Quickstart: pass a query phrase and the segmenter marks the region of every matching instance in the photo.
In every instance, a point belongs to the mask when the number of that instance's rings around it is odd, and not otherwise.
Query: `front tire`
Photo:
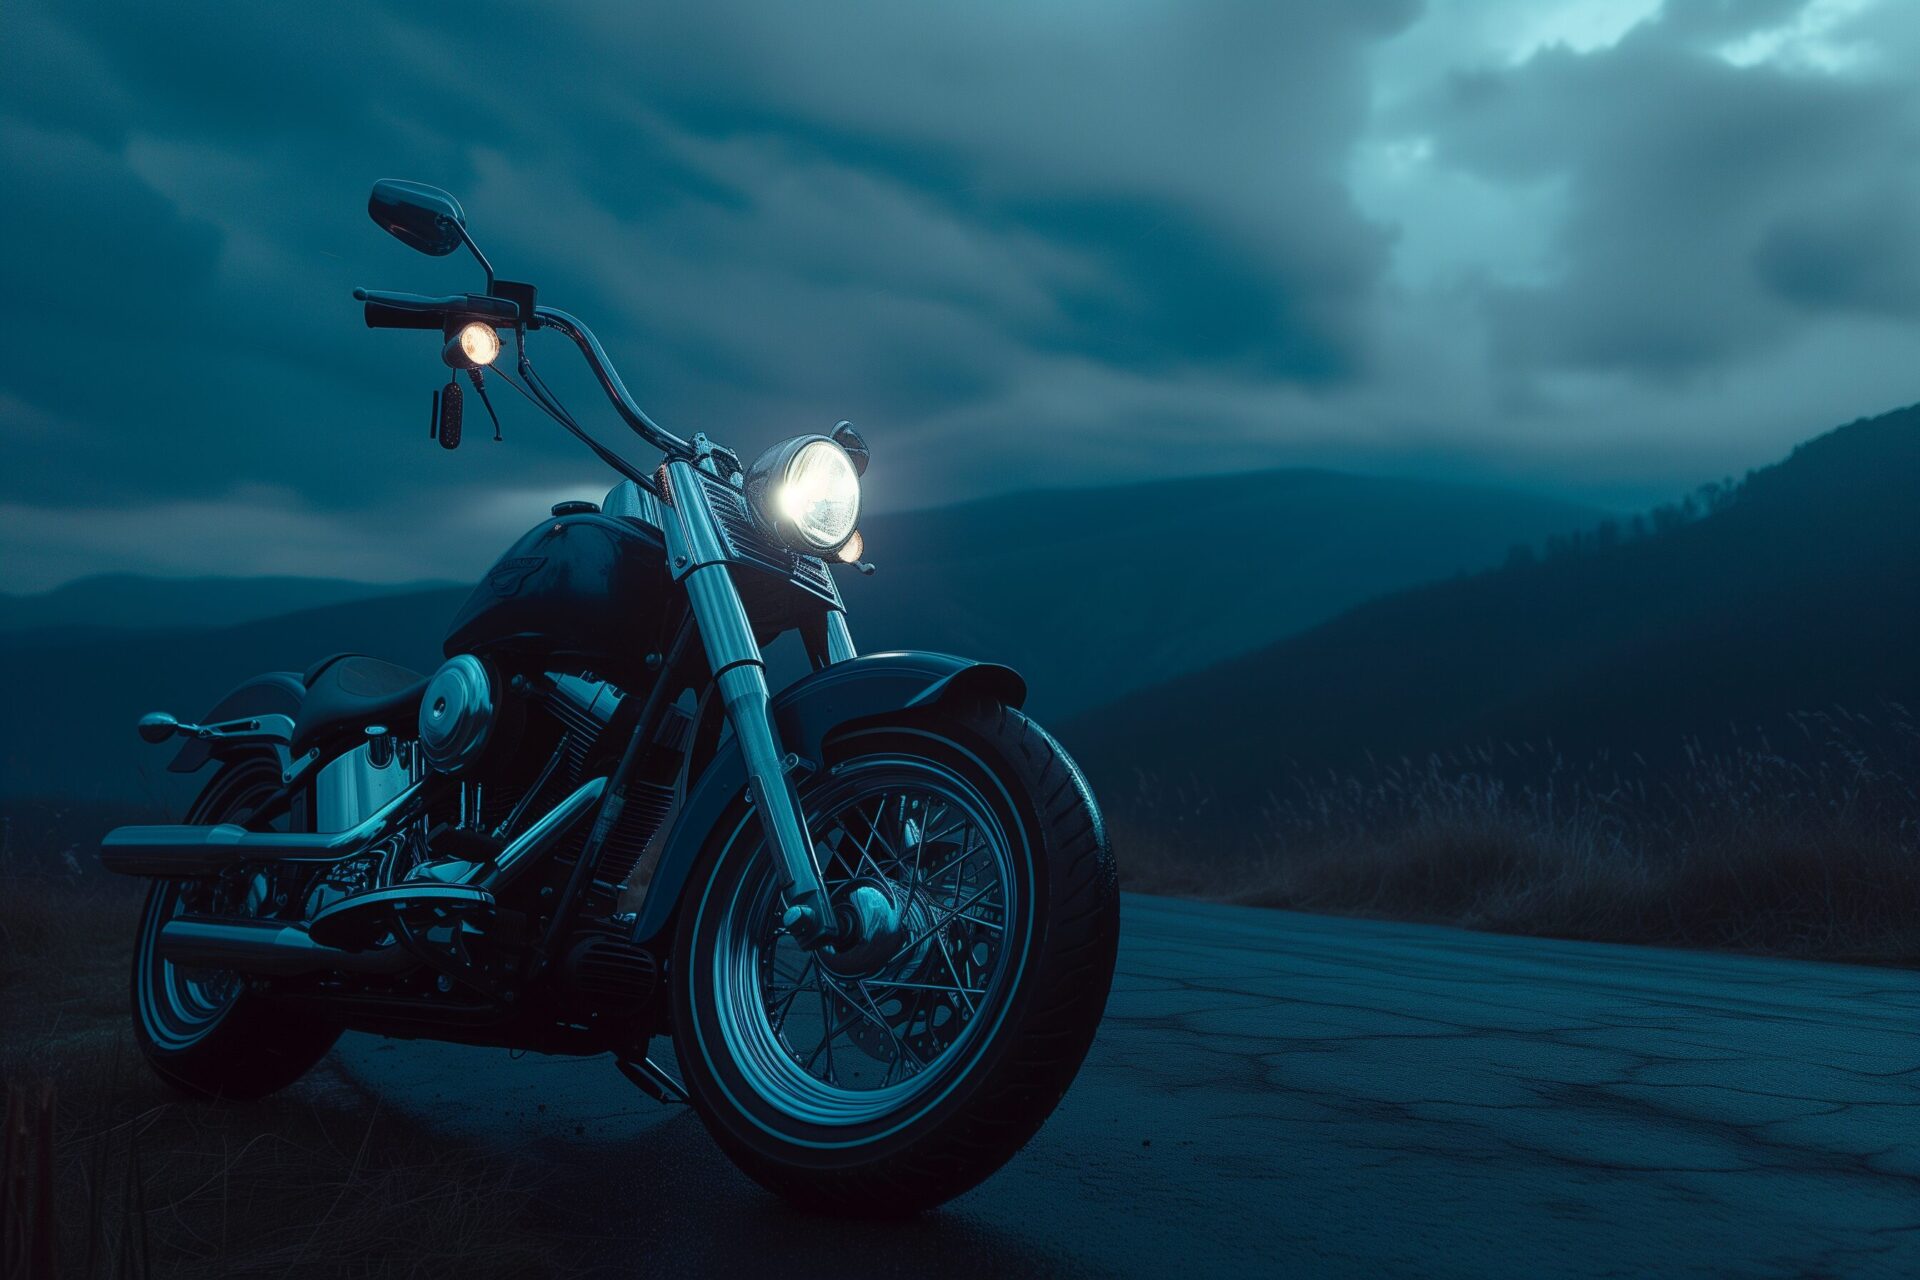
[[[848,1216],[898,1216],[934,1206],[980,1183],[1025,1144],[1060,1101],[1090,1046],[1110,987],[1118,937],[1118,893],[1113,857],[1097,807],[1078,769],[1051,737],[1014,709],[983,702],[961,708],[940,706],[848,734],[834,743],[830,766],[799,789],[831,900],[843,915],[861,906],[886,924],[870,930],[878,942],[808,953],[780,928],[781,898],[756,819],[740,805],[716,828],[693,876],[676,935],[673,985],[676,1046],[694,1105],[728,1156],[761,1185],[810,1210]]]
[[[190,882],[154,881],[148,893],[134,951],[131,988],[135,1037],[146,1063],[169,1085],[192,1096],[232,1100],[258,1099],[291,1084],[321,1059],[339,1037],[340,1029],[308,1016],[296,1017],[258,993],[247,991],[238,976],[227,972],[185,970],[157,954],[159,928],[172,916],[187,913],[187,899],[199,889]],[[271,756],[249,756],[222,764],[184,819],[188,824],[251,823],[254,813],[279,787],[279,766]]]

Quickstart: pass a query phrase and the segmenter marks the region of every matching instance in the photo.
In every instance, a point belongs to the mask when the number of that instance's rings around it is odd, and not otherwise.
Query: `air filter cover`
[[[419,742],[427,763],[436,770],[449,775],[472,771],[498,732],[500,709],[497,685],[485,664],[474,655],[462,654],[445,661],[429,682],[420,703]]]

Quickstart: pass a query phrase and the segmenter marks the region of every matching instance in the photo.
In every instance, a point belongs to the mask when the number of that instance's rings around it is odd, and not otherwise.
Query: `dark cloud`
[[[1503,365],[1522,377],[1544,368],[1626,373],[1659,379],[1687,378],[1773,347],[1797,334],[1800,317],[1786,303],[1877,309],[1903,306],[1905,283],[1869,282],[1863,255],[1889,247],[1891,226],[1913,206],[1888,188],[1887,172],[1903,166],[1920,136],[1911,80],[1818,74],[1786,64],[1737,65],[1726,56],[1729,43],[1792,17],[1802,5],[1710,3],[1676,3],[1602,52],[1547,49],[1517,66],[1458,74],[1419,105],[1443,162],[1501,185],[1550,189],[1562,211],[1552,230],[1553,265],[1545,280],[1485,283],[1483,299]],[[1873,238],[1848,243],[1855,230]]]
[[[449,23],[414,8],[347,2],[301,15],[246,3],[168,10],[87,4],[28,16],[0,81],[0,147],[30,198],[6,209],[0,233],[41,321],[5,393],[65,425],[0,491],[18,500],[79,479],[115,495],[216,494],[239,482],[284,483],[297,471],[311,501],[340,507],[432,481],[417,447],[399,456],[392,426],[414,427],[433,372],[418,340],[360,333],[343,293],[353,284],[465,288],[468,269],[406,257],[360,217],[372,177],[416,175],[460,191],[496,263],[592,317],[662,413],[716,429],[774,432],[855,410],[902,428],[1003,392],[1023,351],[1150,369],[1220,367],[1316,385],[1351,377],[1360,364],[1366,303],[1385,266],[1384,241],[1338,188],[1343,150],[1365,118],[1359,52],[1411,13],[1405,3],[1244,6],[1197,23],[1156,8],[1094,24],[926,15],[892,6],[822,15],[609,5],[563,14],[480,3]],[[142,315],[141,341],[101,353],[101,303]],[[557,475],[568,446],[543,432],[515,463]]]
[[[876,500],[901,507],[997,489],[1288,462],[1518,477],[1560,488],[1597,483],[1649,493],[1759,461],[1804,430],[1893,402],[1895,344],[1920,315],[1912,182],[1917,92],[1900,65],[1920,52],[1892,2],[1867,7],[1819,38],[1888,52],[1882,67],[1803,66],[1801,0],[1743,4],[1624,1],[1611,28],[1596,0],[1305,0],[1197,5],[1160,0],[1080,7],[468,4],[455,11],[359,0],[289,10],[247,3],[159,6],[25,0],[8,8],[0,48],[0,269],[16,317],[0,373],[0,547],[16,580],[38,529],[66,529],[61,573],[109,552],[71,531],[89,509],[103,530],[170,521],[209,557],[225,512],[256,550],[315,569],[329,527],[356,574],[382,539],[399,540],[395,576],[462,571],[466,513],[499,497],[591,485],[595,465],[501,388],[509,442],[443,454],[424,439],[428,390],[442,378],[431,335],[365,332],[348,294],[355,284],[449,292],[476,283],[470,262],[412,256],[363,217],[373,178],[411,176],[457,191],[497,266],[593,321],[642,399],[669,425],[755,447],[850,416],[876,441]],[[548,348],[541,367],[589,422],[621,440],[569,352]],[[125,562],[176,563],[152,547]]]
[[[1754,264],[1761,280],[1778,295],[1813,311],[1863,311],[1910,317],[1920,315],[1920,199],[1911,185],[1889,182],[1862,188],[1846,200],[1809,208],[1779,221],[1766,232],[1756,249]]]

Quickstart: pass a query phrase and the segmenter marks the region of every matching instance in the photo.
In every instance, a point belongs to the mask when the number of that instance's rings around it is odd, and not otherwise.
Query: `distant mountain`
[[[1006,662],[1027,676],[1036,715],[1058,718],[1290,635],[1386,591],[1498,563],[1512,547],[1594,524],[1604,514],[1591,508],[1501,489],[1300,469],[1173,480],[1130,486],[1026,493],[863,522],[868,557],[879,567],[871,579],[841,575],[852,628],[862,650],[922,646]]]
[[[1639,539],[1589,538],[1576,550],[1382,598],[1303,634],[1089,712],[1061,728],[1100,788],[1117,797],[1134,792],[1138,775],[1211,788],[1230,810],[1285,787],[1293,772],[1409,757],[1470,743],[1550,743],[1569,756],[1600,749],[1670,758],[1688,734],[1713,739],[1734,726],[1774,725],[1787,713],[1841,706],[1867,711],[1891,701],[1920,705],[1920,405],[1832,431],[1720,496],[1704,519],[1664,521],[1668,528]]]
[[[61,628],[73,633],[101,627],[219,627],[337,603],[410,593],[451,584],[423,581],[399,584],[376,584],[343,580],[297,577],[240,577],[161,578],[130,574],[107,574],[78,579],[44,593],[16,595],[0,593],[0,631]]]
[[[220,628],[114,629],[17,645],[0,658],[0,796],[59,795],[92,802],[172,798],[164,770],[172,749],[147,747],[131,731],[142,712],[162,707],[184,717],[198,716],[247,675],[270,670],[300,670],[321,656],[340,651],[369,651],[427,670],[438,661],[441,636],[468,589],[452,588],[350,601]]]
[[[865,529],[870,556],[881,566],[872,580],[841,572],[861,649],[937,648],[1010,663],[1028,675],[1037,714],[1051,718],[1289,634],[1383,590],[1495,562],[1512,546],[1592,523],[1596,511],[1495,489],[1290,471],[1102,489],[1021,494],[940,510],[872,518]],[[108,594],[126,609],[117,615],[100,604],[100,587],[72,592],[96,607],[41,612],[68,625],[0,637],[0,795],[78,795],[92,800],[140,798],[162,783],[166,752],[141,746],[130,729],[138,714],[157,707],[197,716],[235,682],[259,670],[302,668],[329,651],[364,650],[430,670],[465,587],[392,593],[220,626],[97,629],[102,621],[136,622],[142,600],[178,620],[179,584],[137,579]],[[230,584],[203,584],[207,596],[259,601]]]

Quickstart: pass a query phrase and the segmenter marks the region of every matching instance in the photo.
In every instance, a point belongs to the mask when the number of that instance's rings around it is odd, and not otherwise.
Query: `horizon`
[[[925,507],[886,509],[876,513],[890,518],[959,510],[1000,500],[1016,500],[1060,493],[1150,488],[1161,483],[1204,482],[1297,474],[1325,475],[1359,480],[1419,484],[1563,502],[1588,521],[1623,520],[1645,515],[1664,502],[1679,502],[1702,486],[1730,479],[1737,482],[1753,472],[1783,462],[1803,445],[1858,423],[1920,406],[1920,400],[1828,427],[1798,440],[1786,450],[1735,475],[1711,476],[1635,507],[1610,507],[1500,481],[1415,475],[1392,471],[1366,472],[1353,469],[1306,465],[1180,474],[1159,479],[1130,478],[1117,481],[1043,485],[1004,490]],[[18,586],[12,569],[0,569],[0,596],[23,600],[40,597],[86,582],[118,578],[160,581],[252,581],[279,578],[364,584],[370,587],[416,586],[422,589],[469,585],[530,521],[527,513],[497,508],[496,542],[474,544],[467,569],[449,565],[437,573],[410,573],[388,578],[283,571],[225,572],[197,569],[105,567],[48,581],[45,585]],[[558,486],[552,500],[578,496],[581,486]],[[1584,525],[1572,525],[1568,532],[1584,531]],[[529,511],[542,505],[521,494],[529,499]]]
[[[1038,498],[1056,494],[1145,489],[1168,483],[1197,483],[1294,475],[1316,475],[1368,481],[1422,484],[1457,490],[1475,490],[1561,502],[1596,519],[1633,516],[1645,509],[1608,508],[1536,492],[1511,484],[1360,471],[1316,466],[1283,466],[1270,468],[1192,473],[1156,479],[1132,478],[1114,482],[1073,485],[1039,485],[990,493],[932,506],[883,510],[874,514],[890,518],[957,511],[994,502]],[[236,573],[109,568],[62,578],[48,586],[20,590],[0,580],[0,594],[21,598],[45,595],[79,583],[116,578],[169,581],[230,581],[278,578],[363,583],[370,586],[470,584],[527,526],[541,521],[534,503],[525,515],[506,514],[499,526],[497,544],[476,548],[471,571],[465,574],[413,575],[391,578],[354,578],[335,575],[268,572]],[[578,496],[573,487],[561,486],[568,496]]]

